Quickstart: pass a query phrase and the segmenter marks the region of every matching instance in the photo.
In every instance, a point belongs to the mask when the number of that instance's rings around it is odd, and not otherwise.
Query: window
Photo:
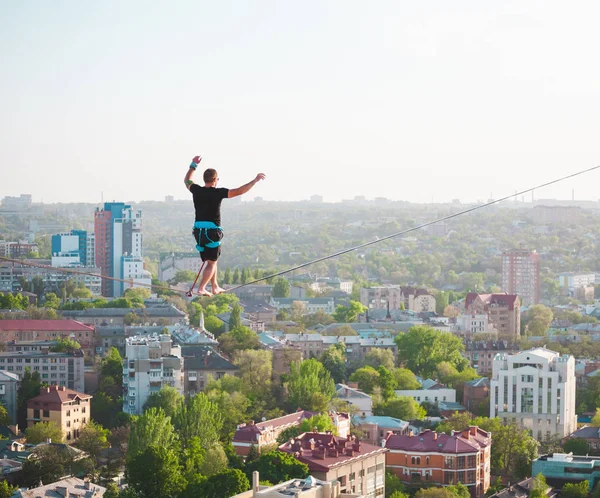
[[[457,459],[457,469],[464,469],[465,467],[465,457],[463,456],[459,456]]]
[[[40,419],[40,410],[38,409],[34,409],[33,414],[33,418],[36,419]]]
[[[468,457],[468,468],[474,468],[476,465],[476,457],[475,455],[471,455],[469,456]]]
[[[448,469],[452,469],[453,467],[453,457],[447,456],[445,457],[444,458],[444,467]]]
[[[476,472],[471,470],[467,472],[467,483],[475,483],[476,476]]]

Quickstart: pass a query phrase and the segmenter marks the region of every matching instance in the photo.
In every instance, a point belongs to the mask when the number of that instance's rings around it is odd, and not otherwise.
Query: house
[[[19,376],[14,373],[3,370],[0,370],[0,403],[7,411],[7,413],[11,419],[12,423],[16,423],[17,411],[17,393],[20,381]]]
[[[516,483],[512,484],[496,493],[492,494],[489,498],[529,498],[534,482],[534,477],[530,477]],[[558,495],[556,490],[550,486],[547,486],[546,493],[546,498],[553,498]]]
[[[78,321],[69,319],[47,320],[0,320],[0,339],[3,343],[26,341],[51,341],[61,338],[69,338],[79,342],[83,350],[88,354],[93,354],[95,327],[86,325]]]
[[[371,396],[359,390],[357,383],[340,384],[340,383],[335,385],[336,391],[336,397],[355,407],[359,413],[368,416],[372,415],[372,400]]]
[[[396,310],[405,309],[419,313],[426,312],[435,312],[436,304],[436,298],[425,289],[407,286],[386,286],[382,287],[360,288],[360,302],[370,309],[385,309]]]
[[[400,396],[411,397],[419,403],[427,402],[436,405],[440,402],[456,402],[456,390],[445,386],[431,379],[421,380],[421,389],[411,390],[394,390],[396,396]]]
[[[490,417],[499,417],[503,419],[515,419],[518,424],[529,430],[538,441],[549,438],[553,435],[564,437],[572,433],[577,427],[577,416],[575,410],[575,393],[576,387],[575,372],[575,361],[573,356],[560,354],[539,346],[513,355],[499,354],[494,358],[492,376],[490,387]]]
[[[572,439],[583,439],[587,442],[589,450],[589,454],[596,454],[600,453],[600,428],[591,426],[585,426],[576,430],[572,433],[562,439],[562,444],[564,444],[567,440]]]
[[[502,353],[513,354],[519,351],[518,345],[504,340],[482,341],[484,340],[464,340],[465,349],[464,356],[470,360],[471,365],[477,372],[480,376],[487,376],[492,370],[493,359],[497,353]]]
[[[344,438],[328,433],[306,432],[278,447],[279,451],[293,454],[296,459],[308,465],[310,475],[322,481],[328,481],[337,480],[340,484],[340,492],[345,493],[353,493],[366,496],[383,496],[385,489],[385,465],[387,449],[382,447],[360,442],[354,435]]]
[[[506,338],[514,341],[520,337],[520,310],[521,302],[519,296],[515,294],[497,293],[499,294],[479,294],[471,292],[466,295],[464,303],[464,309],[465,313],[476,315],[486,314],[488,318],[488,323],[497,330],[499,338]]]
[[[181,353],[183,360],[184,379],[183,384],[184,394],[187,396],[203,391],[210,379],[219,379],[225,376],[226,374],[233,375],[238,371],[238,367],[217,352],[211,346],[185,344],[181,346]]]
[[[356,415],[352,420],[355,427],[364,433],[364,437],[360,440],[375,445],[380,445],[390,431],[394,434],[408,434],[410,430],[409,422],[399,419],[387,416],[378,416]]]
[[[134,316],[136,320],[143,324],[171,325],[187,323],[187,314],[181,311],[174,306],[166,303],[162,304],[158,303],[144,308],[88,308],[84,310],[67,310],[60,312],[64,317],[71,318],[95,326],[119,326],[128,325],[126,315]]]
[[[474,425],[460,432],[452,431],[451,435],[428,430],[416,435],[412,432],[408,435],[396,435],[389,433],[386,438],[384,444],[389,451],[386,457],[386,469],[400,478],[405,484],[421,488],[428,485],[445,486],[461,482],[468,487],[473,497],[483,497],[490,485],[490,464],[492,435]]]
[[[489,395],[490,381],[486,376],[481,378],[472,380],[464,383],[463,404],[467,410],[474,413],[478,411],[482,403],[487,402],[489,405]]]
[[[251,420],[248,423],[239,425],[233,437],[233,445],[238,456],[246,456],[250,450],[251,446],[255,446],[259,452],[266,446],[277,444],[277,439],[282,432],[287,429],[293,427],[297,427],[305,420],[309,419],[318,414],[318,412],[313,412],[299,409],[299,410],[291,414],[258,423]],[[347,437],[350,431],[350,419],[349,414],[333,412],[328,413],[339,435],[343,437]]]
[[[40,389],[40,394],[27,402],[27,426],[31,427],[39,422],[51,422],[60,427],[67,441],[77,439],[81,430],[90,422],[91,395],[78,392],[63,386],[51,385]]]
[[[589,489],[590,493],[595,487],[600,477],[600,459],[596,456],[576,456],[571,454],[555,453],[554,454],[541,456],[532,462],[532,475],[537,475],[541,473],[546,479],[547,483],[553,486],[560,487],[569,482],[580,482],[586,480],[589,482]]]
[[[101,498],[106,493],[106,487],[91,483],[89,479],[81,479],[74,477],[70,477],[59,480],[53,483],[30,489],[25,491],[22,490],[16,491],[15,498],[29,498],[52,497],[50,496],[69,498]]]

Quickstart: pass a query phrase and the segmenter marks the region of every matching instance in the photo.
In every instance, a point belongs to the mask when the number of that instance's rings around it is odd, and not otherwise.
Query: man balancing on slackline
[[[221,241],[223,237],[223,231],[220,226],[221,220],[220,211],[222,199],[236,197],[246,193],[258,182],[265,179],[265,175],[260,173],[250,182],[236,189],[217,188],[217,183],[219,179],[217,171],[210,168],[205,170],[203,175],[204,187],[192,182],[192,177],[201,160],[201,156],[195,156],[192,161],[184,181],[186,186],[193,195],[193,199],[195,210],[195,221],[193,233],[197,243],[196,247],[205,266],[198,288],[198,294],[206,296],[223,293],[223,289],[218,286],[217,279],[217,264],[221,251]],[[210,281],[212,289],[212,294],[205,288]]]

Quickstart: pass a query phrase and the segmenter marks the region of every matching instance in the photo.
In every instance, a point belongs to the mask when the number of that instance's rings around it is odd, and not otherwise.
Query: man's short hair
[[[205,170],[203,175],[203,179],[205,183],[210,183],[214,181],[217,177],[218,175],[216,170],[211,168]]]

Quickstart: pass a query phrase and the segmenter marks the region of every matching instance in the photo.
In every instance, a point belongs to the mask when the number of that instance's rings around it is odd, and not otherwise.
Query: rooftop
[[[19,491],[16,495],[17,498],[65,498],[67,491],[69,497],[93,498],[102,497],[106,491],[106,488],[75,477],[71,477],[46,485],[31,489],[27,491]]]
[[[27,320],[0,320],[0,332],[25,331],[51,331],[61,332],[94,331],[93,327],[91,327],[75,320],[68,319],[46,320]]]
[[[235,371],[239,368],[222,356],[209,346],[192,344],[185,344],[181,346],[181,354],[184,361],[184,370],[224,370]]]
[[[472,453],[478,451],[482,448],[491,445],[491,434],[482,430],[475,426],[473,426],[462,432],[455,432],[453,435],[427,430],[418,435],[399,435],[389,434],[385,441],[385,447],[391,450],[395,450],[419,452],[432,452],[453,454]]]
[[[40,395],[30,399],[27,403],[60,403],[60,404],[72,401],[78,399],[92,399],[91,395],[74,391],[76,390],[69,389],[64,386],[50,385],[52,386],[40,388]]]

